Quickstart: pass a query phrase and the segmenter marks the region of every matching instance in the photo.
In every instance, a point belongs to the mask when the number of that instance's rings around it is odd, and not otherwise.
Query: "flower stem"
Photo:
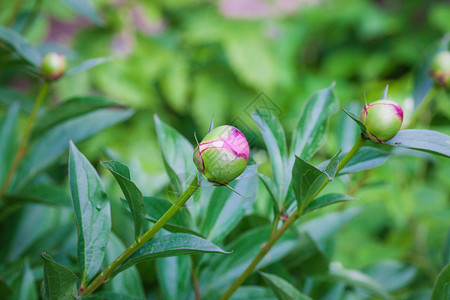
[[[196,175],[194,179],[189,186],[184,192],[178,199],[154,225],[135,242],[130,246],[121,254],[107,267],[82,291],[80,289],[80,296],[88,296],[93,292],[103,283],[104,283],[113,272],[118,267],[130,256],[152,238],[173,216],[185,203],[194,193],[199,187],[197,176]]]
[[[236,290],[246,279],[253,271],[261,260],[262,260],[276,242],[283,234],[303,213],[303,209],[307,207],[306,203],[300,210],[296,210],[288,219],[279,230],[272,234],[268,241],[253,260],[250,264],[245,270],[235,281],[232,285],[220,299],[221,300],[225,300],[229,299]],[[337,173],[344,167],[357,152],[366,141],[360,136],[352,148],[341,161],[338,168]],[[314,199],[330,181],[326,180],[324,183],[314,195],[311,199]]]
[[[406,129],[410,128],[414,125],[416,124],[419,119],[424,113],[426,109],[433,99],[437,91],[437,89],[436,85],[433,85],[431,89],[428,92],[423,100],[415,111],[408,124],[405,128]]]
[[[33,108],[26,125],[25,130],[14,158],[10,168],[1,187],[0,192],[0,198],[6,193],[13,178],[19,166],[21,161],[26,153],[32,129],[33,129],[35,119],[40,107],[45,99],[48,92],[50,86],[50,82],[46,81],[43,85],[40,90]]]

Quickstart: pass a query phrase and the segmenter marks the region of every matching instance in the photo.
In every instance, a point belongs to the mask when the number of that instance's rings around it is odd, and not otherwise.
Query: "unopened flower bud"
[[[198,170],[211,182],[219,184],[226,184],[237,178],[246,168],[249,156],[249,148],[248,143],[244,135],[236,127],[226,125],[217,127],[207,134],[195,150],[193,160]]]
[[[50,52],[43,57],[41,64],[41,73],[44,78],[48,80],[55,80],[61,77],[65,73],[66,69],[66,61],[65,56],[59,53],[54,52]]]
[[[450,89],[450,51],[444,51],[439,53],[438,53],[433,60],[430,73],[431,77],[435,80],[436,83],[442,86],[447,89]]]
[[[403,121],[403,111],[400,105],[390,100],[381,100],[365,105],[360,114],[360,120],[367,126],[367,131],[365,134],[369,139],[376,143],[382,143],[394,137],[400,129]]]

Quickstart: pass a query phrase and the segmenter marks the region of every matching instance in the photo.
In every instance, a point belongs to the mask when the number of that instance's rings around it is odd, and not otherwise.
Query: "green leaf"
[[[35,138],[53,127],[66,121],[91,112],[104,108],[120,107],[120,105],[106,98],[95,96],[87,96],[83,97],[75,97],[65,101],[49,109],[37,119],[33,131],[32,137]]]
[[[358,287],[368,291],[384,299],[391,299],[390,295],[386,292],[384,288],[379,285],[378,283],[368,276],[357,270],[352,270],[344,269],[341,265],[337,263],[330,264],[330,270],[329,274],[326,278],[333,280],[333,281],[344,282],[354,287]]]
[[[274,294],[272,290],[268,288],[260,286],[252,286],[246,285],[238,288],[234,294],[230,297],[230,300],[245,300],[249,299],[268,300],[275,300],[277,299]]]
[[[49,300],[66,300],[73,299],[77,297],[77,288],[76,277],[74,273],[62,265],[54,261],[51,256],[44,252],[40,255],[44,262],[44,285],[43,283],[45,298]]]
[[[305,160],[309,160],[323,144],[325,142],[327,131],[327,124],[330,117],[338,111],[338,101],[333,89],[334,87],[334,82],[329,88],[323,89],[313,94],[307,101],[305,105],[292,137],[291,152],[292,158],[296,155],[303,158]]]
[[[101,162],[101,164],[111,172],[117,181],[128,203],[131,213],[133,217],[135,230],[135,240],[138,241],[140,234],[143,222],[146,212],[145,207],[143,201],[143,195],[134,182],[131,181],[130,173],[128,167],[124,165],[117,161],[108,161],[106,162]]]
[[[435,300],[448,299],[450,298],[450,264],[447,264],[439,274],[435,281],[431,297],[431,300]]]
[[[343,169],[339,173],[340,175],[374,168],[383,164],[387,161],[392,154],[390,151],[386,151],[382,149],[377,148],[368,146],[363,146],[351,159]]]
[[[213,253],[230,254],[207,240],[194,235],[183,233],[174,233],[157,238],[146,243],[134,253],[123,263],[119,267],[114,274],[116,274],[138,263],[148,261],[159,258],[182,255],[206,253]]]
[[[108,108],[95,111],[67,120],[50,129],[43,134],[32,143],[27,154],[18,170],[13,186],[16,190],[21,188],[27,184],[34,177],[53,163],[62,155],[67,151],[69,140],[70,138],[74,142],[78,142],[84,140],[110,126],[127,119],[133,114],[132,110],[119,109],[115,108]]]
[[[386,100],[387,98],[388,91],[389,87],[389,85],[387,84],[380,99],[381,100]]]
[[[296,156],[295,163],[292,172],[292,185],[297,202],[297,206],[300,211],[312,201],[325,182],[334,180],[338,165],[337,154],[326,165],[323,171],[311,165],[301,158]]]
[[[115,58],[111,56],[107,57],[101,57],[90,59],[89,59],[74,67],[68,70],[64,75],[65,77],[67,76],[71,76],[80,72],[82,72],[90,69],[105,63],[111,61]]]
[[[269,193],[271,199],[273,203],[273,206],[275,215],[280,213],[281,212],[277,201],[278,189],[278,188],[272,180],[266,176],[262,174],[258,174],[258,176],[263,183]]]
[[[20,105],[20,109],[21,111],[27,113],[25,114],[30,114],[32,110],[34,102],[34,100],[32,99],[27,95],[20,91],[4,87],[0,87],[0,105],[10,108],[17,101]]]
[[[221,289],[232,284],[233,281],[246,269],[253,259],[259,252],[270,236],[271,232],[271,226],[264,226],[249,230],[243,233],[224,248],[233,251],[232,255],[224,256],[211,256],[207,266],[200,275],[199,282],[201,294],[206,298],[210,295],[217,295],[216,292]],[[275,262],[280,260],[293,250],[298,243],[298,236],[291,232],[285,232],[267,254],[259,263],[255,269],[256,270],[263,268]]]
[[[155,122],[157,136],[166,170],[169,176],[171,184],[172,184],[176,192],[181,195],[189,183],[188,179],[194,174],[196,170],[192,160],[194,149],[188,140],[174,129],[161,121],[157,115],[155,114],[154,118]]]
[[[444,244],[444,246],[442,250],[442,265],[444,266],[450,263],[450,228],[447,233],[446,240]]]
[[[88,0],[59,0],[64,3],[68,6],[74,11],[80,15],[88,19],[94,23],[99,26],[103,25],[103,22],[98,15],[95,8],[92,3]]]
[[[278,186],[277,202],[282,206],[286,196],[289,185],[290,178],[287,166],[288,155],[284,130],[276,117],[267,110],[265,111],[257,110],[252,113],[252,117],[256,123],[262,136],[270,158],[275,185]]]
[[[23,268],[20,273],[18,277],[14,281],[12,285],[13,293],[12,299],[24,299],[31,300],[38,299],[38,295],[35,284],[35,279],[32,271],[30,267],[28,259],[26,259],[23,265]]]
[[[193,288],[191,275],[192,271],[192,261],[191,256],[187,255],[182,256],[178,256],[161,258],[156,261],[156,268],[158,281],[163,295],[163,299],[171,300],[184,299],[188,299]]]
[[[19,112],[19,107],[20,107],[18,103],[13,103],[10,107],[8,111],[0,123],[0,186],[2,185],[5,178],[9,170],[15,153],[16,147],[17,126],[18,122]]]
[[[331,193],[333,194],[328,194],[317,198],[311,202],[310,203],[306,208],[304,211],[304,214],[310,212],[314,211],[320,208],[340,202],[347,201],[351,201],[358,200],[358,199],[345,194]]]
[[[131,295],[129,294],[118,292],[104,291],[100,291],[102,292],[96,292],[94,296],[81,297],[81,300],[141,300],[145,298]]]
[[[207,239],[215,243],[221,242],[227,235],[241,220],[246,212],[246,211],[250,210],[255,200],[257,191],[257,176],[253,175],[253,176],[240,180],[233,181],[230,185],[236,192],[231,191],[229,188],[223,187],[216,187],[210,197],[205,215],[204,216],[200,228],[201,233],[205,235]],[[236,193],[240,194],[248,198],[244,198]]]
[[[342,110],[352,119],[354,120],[361,129],[362,132],[365,133],[367,132],[367,128],[364,123],[361,122],[358,117],[357,117],[352,113],[349,111],[347,111],[342,105]]]
[[[191,222],[191,217],[189,213],[186,209],[182,207],[175,214],[163,227],[165,229],[170,232],[177,233],[187,233],[199,236],[200,237],[205,238],[202,234],[188,227]],[[145,219],[150,221],[156,223],[173,204],[166,200],[155,197],[144,197],[144,204],[146,208],[146,212]],[[127,202],[124,199],[122,202],[126,209],[130,210]]]
[[[440,132],[431,130],[421,129],[408,129],[406,130],[400,130],[395,137],[384,143],[389,145],[396,146],[404,147],[427,152],[430,152],[434,154],[439,154],[450,158],[450,136]]]
[[[415,279],[418,272],[417,268],[413,266],[403,263],[399,261],[394,261],[390,260],[388,261],[382,261],[364,270],[364,273],[371,277],[383,287],[387,291],[393,291],[401,289],[408,286]]]
[[[82,284],[92,279],[100,268],[104,253],[111,229],[110,206],[104,188],[103,184],[95,169],[70,140],[69,169],[69,180],[72,200],[78,227],[78,261],[82,275]]]
[[[49,205],[57,206],[72,207],[72,203],[70,197],[65,190],[54,185],[46,184],[40,184],[36,185],[30,185],[26,187],[17,194],[10,194],[5,196],[10,205],[23,205],[29,203],[39,203]]]
[[[2,41],[12,48],[17,54],[19,56],[34,66],[39,68],[42,58],[42,56],[38,50],[27,42],[20,34],[13,30],[0,26],[0,40]]]
[[[280,277],[275,275],[261,272],[258,272],[261,274],[268,285],[274,292],[278,299],[283,300],[303,300],[312,299],[307,296],[303,294],[288,282]]]
[[[3,278],[0,278],[0,293],[1,297],[5,297],[1,299],[10,299],[8,298],[13,292],[11,288],[10,288]]]
[[[132,267],[119,274],[109,283],[104,285],[104,290],[111,292],[121,293],[129,297],[135,297],[139,299],[143,299],[145,295],[144,292],[142,282],[138,271],[136,267]],[[113,262],[126,248],[117,236],[112,232],[105,251],[105,260],[104,258],[105,267]]]

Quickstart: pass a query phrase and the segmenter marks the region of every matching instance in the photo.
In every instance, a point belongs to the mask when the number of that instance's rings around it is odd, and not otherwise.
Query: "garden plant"
[[[27,41],[27,32],[38,25],[40,12],[52,9],[40,0],[31,5],[18,0],[0,8],[9,7],[0,16],[0,103],[5,110],[0,119],[0,299],[353,299],[450,299],[450,230],[436,254],[438,263],[423,256],[417,261],[420,271],[397,261],[385,261],[363,271],[347,268],[334,257],[340,229],[361,213],[365,197],[354,196],[366,187],[375,171],[394,161],[413,170],[405,177],[413,182],[421,175],[414,171],[416,164],[426,164],[425,173],[441,163],[444,176],[450,153],[450,136],[426,121],[432,109],[448,107],[450,98],[450,35],[440,36],[426,58],[417,62],[412,87],[400,93],[411,94],[411,101],[393,101],[400,92],[384,84],[366,97],[364,88],[358,88],[359,102],[339,101],[339,77],[315,90],[299,104],[288,109],[295,122],[283,122],[279,105],[261,92],[244,110],[248,119],[220,117],[221,111],[204,111],[197,105],[191,116],[183,115],[182,92],[188,88],[188,77],[164,79],[156,84],[149,97],[165,94],[161,110],[152,109],[139,113],[139,105],[122,105],[120,87],[115,91],[114,84],[102,86],[109,80],[120,82],[108,65],[125,59],[119,55],[82,60],[66,48],[51,43],[37,46]],[[119,150],[113,151],[107,143],[111,140],[125,147],[134,137],[135,118],[153,127],[160,153],[156,158],[165,171],[164,179],[148,176],[137,159],[131,162]],[[60,0],[66,9],[97,26],[106,26],[91,2]],[[79,88],[92,72],[97,72],[98,90]],[[113,125],[128,126],[110,139],[100,133]],[[247,85],[265,81],[239,69]],[[395,171],[389,170],[379,175],[380,182],[392,180],[396,186]],[[356,235],[347,245],[356,253],[364,247]],[[215,49],[206,47],[203,52],[188,54],[201,61]],[[154,156],[154,151],[136,144],[142,156]],[[448,211],[443,210],[441,228],[448,230]],[[158,72],[141,69],[135,61],[132,72]],[[198,8],[199,19],[207,18],[208,12]],[[414,280],[421,282],[423,290],[414,290]],[[114,8],[104,13],[114,19]],[[176,43],[170,36],[162,45]],[[138,74],[124,72],[139,82]],[[205,80],[204,88],[211,84],[216,89],[210,78]],[[398,188],[383,191],[394,196]],[[202,25],[198,35],[208,35]],[[175,68],[189,65],[180,60]],[[370,211],[363,222],[371,223]],[[164,59],[163,65],[172,64],[171,59]],[[246,94],[230,92],[229,97]],[[183,125],[194,119],[197,124]],[[84,142],[92,137],[96,143]]]

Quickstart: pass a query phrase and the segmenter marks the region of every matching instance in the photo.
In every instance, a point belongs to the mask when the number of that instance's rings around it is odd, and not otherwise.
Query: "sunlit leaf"
[[[450,136],[440,132],[431,130],[423,129],[408,129],[406,130],[401,130],[391,139],[385,143],[393,146],[397,146],[409,148],[423,151],[450,157]]]

